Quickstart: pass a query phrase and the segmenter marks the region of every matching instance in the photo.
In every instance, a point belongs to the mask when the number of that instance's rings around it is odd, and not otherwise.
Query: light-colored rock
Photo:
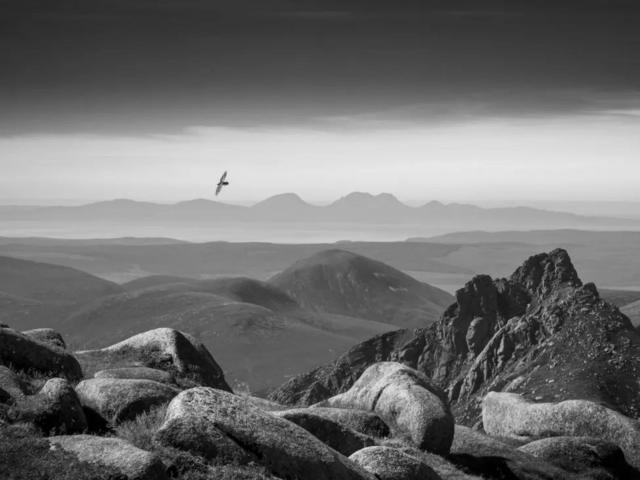
[[[158,431],[158,438],[163,438],[163,431],[183,423],[191,424],[195,421],[201,422],[208,429],[219,431],[247,452],[258,458],[260,463],[276,475],[285,478],[303,478],[307,480],[357,480],[368,479],[373,480],[372,476],[304,430],[293,423],[266,412],[244,398],[216,389],[204,387],[197,387],[182,392],[171,401],[166,412],[165,421]],[[219,448],[219,438],[213,434],[200,440],[211,442],[210,446],[200,444],[199,448],[214,451]]]
[[[131,419],[155,406],[167,403],[179,393],[178,389],[165,384],[148,380],[100,378],[95,378],[81,381],[76,387],[76,391],[83,406],[98,414],[103,419],[111,424],[115,424]]]
[[[552,437],[531,442],[518,448],[519,450],[571,472],[579,474],[583,477],[606,478],[609,474],[612,478],[621,479],[640,478],[640,472],[626,463],[623,451],[617,445],[607,441],[591,437]]]
[[[76,381],[82,378],[82,370],[77,360],[69,353],[41,342],[21,333],[9,328],[0,328],[0,364],[9,365],[16,369],[28,371],[36,371],[52,377],[64,377],[71,381]]]
[[[509,437],[532,438],[559,436],[586,436],[598,438],[612,442],[621,447],[628,463],[640,469],[640,422],[594,402],[583,400],[570,400],[557,403],[532,403],[518,394],[491,392],[485,396],[482,406],[482,417],[485,431],[491,435]]]
[[[320,409],[305,408],[272,412],[274,415],[292,422],[306,430],[319,439],[324,443],[342,454],[348,456],[357,451],[367,447],[375,445],[375,440],[371,437],[358,432],[316,412]]]
[[[94,378],[138,379],[145,380],[150,380],[171,385],[175,385],[175,376],[171,373],[160,369],[145,367],[125,367],[121,368],[117,368],[101,370],[94,374]]]
[[[87,375],[91,375],[99,370],[126,367],[148,367],[167,371],[175,375],[176,381],[183,387],[202,385],[231,391],[224,377],[222,370],[205,347],[191,336],[185,333],[169,328],[159,328],[138,334],[123,341],[105,348],[97,350],[88,350],[76,352],[76,356],[84,368]]]
[[[26,336],[55,348],[66,349],[66,344],[61,334],[58,332],[50,328],[39,328],[21,332]]]
[[[334,396],[316,406],[322,406],[368,410],[379,415],[390,428],[394,436],[409,439],[416,447],[440,454],[448,453],[454,433],[454,421],[444,392],[436,386],[423,374],[402,364],[394,362],[380,362],[369,367],[347,392]]]
[[[332,420],[351,429],[368,436],[376,438],[387,438],[390,434],[390,430],[388,426],[377,414],[368,411],[355,409],[335,408],[313,406],[312,409],[315,414]]]
[[[353,461],[382,480],[440,480],[441,478],[435,471],[419,459],[407,453],[405,453],[397,449],[383,446],[371,446],[358,451],[349,457]]]
[[[396,446],[397,449],[402,452],[412,456],[420,460],[435,471],[444,480],[486,480],[486,477],[482,475],[476,475],[465,472],[445,458],[435,454],[418,449],[414,447]]]
[[[122,439],[100,437],[88,435],[73,435],[69,436],[56,436],[48,438],[52,448],[58,448],[76,455],[79,460],[85,462],[114,469],[126,476],[128,480],[163,480],[167,478],[164,466],[157,456],[151,453],[137,448]]]

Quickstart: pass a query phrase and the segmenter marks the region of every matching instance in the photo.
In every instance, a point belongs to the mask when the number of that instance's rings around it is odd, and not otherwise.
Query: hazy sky
[[[215,176],[229,169],[232,183],[222,199],[241,203],[292,190],[313,202],[330,201],[353,190],[388,191],[409,202],[427,201],[640,200],[640,3],[634,0],[393,0],[56,0],[0,0],[0,201],[87,200],[121,197],[165,201],[211,196]]]

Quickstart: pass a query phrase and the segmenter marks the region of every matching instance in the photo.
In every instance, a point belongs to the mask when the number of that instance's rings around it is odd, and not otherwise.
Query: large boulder
[[[156,455],[138,448],[121,439],[100,437],[88,435],[72,435],[70,436],[58,436],[50,437],[49,441],[53,449],[59,448],[76,455],[78,460],[112,469],[120,473],[129,480],[163,480],[167,479],[164,466]]]
[[[397,449],[383,446],[372,446],[358,451],[349,457],[353,461],[374,475],[380,480],[441,480],[441,477],[430,467],[418,458]]]
[[[95,378],[81,381],[76,387],[76,391],[84,408],[88,409],[110,424],[117,424],[123,421],[131,419],[155,406],[167,403],[179,393],[178,389],[165,384],[149,380],[100,378]]]
[[[189,335],[170,328],[160,328],[138,334],[123,341],[105,348],[97,350],[89,350],[76,352],[76,356],[82,365],[87,376],[92,375],[99,370],[126,367],[148,367],[163,370],[174,374],[177,382],[184,387],[189,387],[201,385],[230,391],[222,370],[206,348],[199,342]]]
[[[56,348],[66,349],[66,344],[61,334],[55,330],[50,328],[39,328],[21,332],[25,335],[33,339]]]
[[[376,438],[387,438],[390,434],[390,430],[387,424],[376,414],[372,412],[363,410],[338,408],[322,407],[315,406],[311,408],[314,414],[326,418],[365,435]]]
[[[375,440],[371,437],[358,432],[316,412],[319,409],[307,408],[305,409],[295,409],[273,412],[274,415],[292,422],[308,431],[327,445],[344,455],[348,456],[357,451],[367,447],[375,445]]]
[[[124,367],[120,368],[114,368],[97,371],[94,375],[94,378],[138,379],[143,380],[150,380],[171,385],[175,385],[175,376],[171,373],[160,369],[145,367]]]
[[[482,475],[492,473],[501,478],[512,478],[520,480],[566,480],[572,475],[559,467],[521,451],[499,439],[491,437],[480,432],[464,426],[456,425],[454,438],[448,459],[467,471]]]
[[[508,437],[529,438],[560,436],[584,436],[595,437],[615,443],[622,449],[628,462],[636,468],[640,468],[640,422],[597,403],[583,400],[569,400],[557,403],[535,403],[524,399],[520,394],[491,392],[484,399],[482,405],[482,418],[485,431],[492,435]]]
[[[10,365],[15,369],[29,371],[35,371],[53,377],[64,377],[71,381],[76,381],[82,379],[82,370],[79,363],[72,355],[60,348],[43,343],[15,330],[8,328],[0,328],[0,365]]]
[[[596,438],[588,437],[552,437],[531,442],[518,448],[523,452],[562,468],[567,471],[579,474],[583,477],[625,479],[640,478],[640,472],[629,465],[625,460],[624,453],[616,444]]]
[[[180,426],[193,425],[195,421],[212,432],[217,430],[226,438],[224,448],[228,448],[230,440],[251,455],[276,475],[285,478],[303,478],[307,480],[329,480],[336,479],[353,480],[374,479],[346,458],[324,444],[308,432],[293,423],[264,411],[245,399],[217,389],[202,387],[198,387],[181,392],[171,401],[166,412],[165,421],[158,431],[157,438],[166,445],[179,448],[183,446],[188,429]],[[203,435],[198,431],[198,452],[203,450],[212,451],[220,450],[220,435],[215,434]],[[170,429],[177,429],[183,434],[179,443],[171,436],[164,433]]]
[[[380,362],[369,367],[348,391],[328,399],[317,405],[341,408],[352,408],[372,411],[379,415],[391,429],[392,433],[395,437],[406,438],[419,448],[442,454],[447,454],[453,438],[454,428],[454,421],[444,392],[430,381],[424,374],[396,362]]]

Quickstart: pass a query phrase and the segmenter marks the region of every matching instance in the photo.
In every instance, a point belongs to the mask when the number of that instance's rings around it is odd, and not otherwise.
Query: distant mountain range
[[[252,206],[233,205],[206,199],[198,199],[172,204],[161,204],[120,199],[77,206],[0,206],[0,221],[80,222],[89,221],[206,223],[211,222],[276,222],[398,224],[428,224],[440,227],[450,227],[456,230],[465,229],[550,228],[605,227],[640,226],[640,220],[608,217],[588,216],[526,207],[484,208],[467,204],[445,204],[435,201],[416,207],[404,204],[391,194],[385,193],[375,195],[355,191],[326,206],[313,205],[304,201],[297,194],[287,193],[273,196]]]

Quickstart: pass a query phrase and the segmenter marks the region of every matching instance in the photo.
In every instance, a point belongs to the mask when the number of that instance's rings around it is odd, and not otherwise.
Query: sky
[[[219,173],[228,169],[231,183],[222,200],[237,203],[255,202],[275,193],[296,192],[309,202],[326,203],[352,191],[389,192],[414,205],[428,200],[512,203],[590,200],[640,201],[640,4],[632,0],[393,0],[57,0],[0,0],[0,203],[79,202],[123,197],[168,202],[211,196]]]

